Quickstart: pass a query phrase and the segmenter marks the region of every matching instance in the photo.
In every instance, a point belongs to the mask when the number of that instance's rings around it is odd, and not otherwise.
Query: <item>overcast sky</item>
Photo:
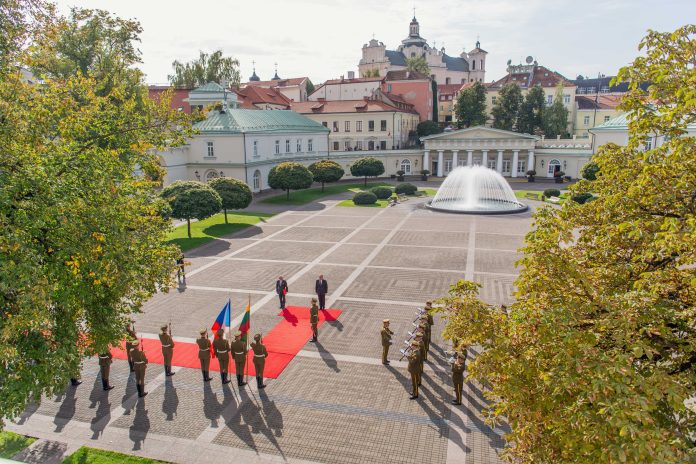
[[[98,0],[59,0],[58,5],[65,13],[73,6],[107,9],[121,17],[138,19],[144,30],[140,46],[143,56],[142,68],[149,83],[165,83],[173,60],[187,61],[197,57],[199,49],[208,52],[218,49],[239,59],[243,83],[252,74],[252,60],[256,60],[256,72],[264,80],[272,78],[276,61],[282,78],[308,76],[316,84],[357,69],[362,46],[374,36],[390,49],[395,49],[406,36],[415,5],[421,36],[439,48],[444,45],[448,55],[459,55],[463,49],[471,51],[479,35],[482,48],[488,51],[486,82],[504,76],[507,59],[519,64],[530,54],[540,63],[572,79],[579,74],[596,76],[598,72],[611,75],[636,56],[638,43],[649,28],[662,31],[671,31],[684,24],[696,22],[696,0],[584,0],[434,0],[410,2],[389,0],[264,0],[260,1]]]

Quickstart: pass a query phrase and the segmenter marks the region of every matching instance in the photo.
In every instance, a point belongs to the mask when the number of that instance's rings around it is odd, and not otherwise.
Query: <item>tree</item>
[[[367,177],[376,177],[384,173],[385,169],[382,161],[372,157],[362,157],[350,166],[351,175],[358,177],[364,177],[364,185],[367,186]]]
[[[477,81],[471,86],[463,90],[459,95],[456,102],[455,111],[458,128],[481,125],[485,124],[487,119],[486,110],[486,93],[485,89],[481,83]]]
[[[219,177],[210,181],[208,185],[216,191],[221,198],[226,224],[228,223],[227,214],[227,209],[243,209],[248,207],[252,200],[252,194],[251,190],[247,184],[236,179],[224,177]]]
[[[154,292],[169,288],[177,250],[167,243],[168,221],[159,214],[164,207],[152,184],[137,168],[157,162],[153,151],[181,144],[192,134],[187,115],[170,110],[169,103],[138,99],[143,91],[120,79],[107,85],[79,69],[70,79],[48,76],[40,86],[22,82],[16,66],[28,66],[31,61],[23,44],[32,43],[32,55],[48,42],[45,34],[65,35],[66,20],[39,13],[39,18],[27,18],[40,1],[23,10],[27,3],[3,2],[3,14],[30,22],[26,30],[15,29],[2,22],[1,42],[21,45],[5,57],[13,66],[0,66],[0,105],[1,109],[0,152],[0,262],[4,263],[0,279],[0,406],[3,418],[13,418],[22,411],[30,400],[57,393],[78,373],[83,358],[103,351],[123,339],[126,322]],[[127,63],[128,57],[114,57],[113,63]],[[112,75],[126,74],[114,66]]]
[[[497,101],[492,109],[493,123],[493,127],[496,128],[510,131],[515,129],[517,125],[517,118],[523,99],[519,86],[514,83],[508,83],[503,86],[498,95]]]
[[[199,57],[187,63],[182,63],[177,60],[172,63],[174,74],[167,76],[172,86],[190,88],[201,86],[209,82],[216,82],[222,85],[226,82],[231,87],[238,87],[240,83],[239,61],[235,58],[223,56],[222,50],[218,50],[209,55],[201,50],[199,53]]]
[[[312,81],[308,79],[306,87],[307,95],[309,95],[314,92],[315,88],[315,86],[312,82]]]
[[[563,136],[568,134],[567,130],[568,122],[568,111],[563,102],[563,88],[561,83],[557,88],[553,104],[544,110],[543,115],[543,129],[546,137],[553,138],[559,135]]]
[[[371,69],[370,69],[363,72],[363,77],[378,77],[380,76],[380,72],[379,69],[375,68]]]
[[[521,133],[534,134],[540,133],[543,129],[543,114],[545,102],[545,95],[541,86],[535,84],[528,92],[520,108],[518,116],[517,131]]]
[[[430,74],[430,69],[427,62],[426,58],[422,56],[406,58],[406,69],[409,71],[413,71],[418,72],[427,76],[431,75]]]
[[[287,199],[289,199],[290,190],[306,189],[310,187],[313,181],[312,173],[306,167],[299,163],[293,162],[285,162],[279,164],[272,168],[269,174],[268,181],[270,188],[286,190],[287,194]]]
[[[161,197],[165,199],[169,204],[171,208],[171,216],[178,219],[185,219],[187,223],[188,238],[192,237],[191,233],[190,220],[193,219],[203,220],[219,212],[222,207],[222,199],[218,193],[211,187],[203,182],[195,181],[176,181],[164,188],[161,193]]]
[[[511,427],[509,455],[515,462],[632,463],[688,463],[693,456],[693,438],[696,431],[696,412],[685,404],[696,389],[696,327],[693,322],[696,297],[696,213],[694,187],[696,180],[696,138],[687,134],[687,125],[696,123],[696,102],[693,89],[696,26],[689,24],[672,33],[649,32],[641,43],[642,56],[620,70],[615,80],[628,82],[629,89],[619,108],[629,114],[629,138],[626,147],[607,143],[593,158],[602,174],[593,181],[582,180],[569,188],[572,196],[591,190],[597,194],[595,200],[582,204],[567,200],[560,208],[539,208],[534,214],[537,228],[526,237],[520,275],[516,282],[518,300],[507,310],[480,302],[475,294],[478,284],[462,282],[443,301],[448,322],[444,337],[458,340],[461,345],[480,345],[480,354],[468,365],[471,377],[490,387],[493,415],[506,418]],[[665,134],[663,144],[646,151],[642,144],[650,134]],[[640,82],[653,82],[647,90],[640,89]]]
[[[442,131],[438,123],[433,121],[427,120],[420,122],[417,126],[416,131],[419,137],[424,137],[430,135],[441,133]]]
[[[339,163],[331,160],[321,160],[311,164],[308,168],[312,174],[314,181],[321,182],[322,186],[322,193],[324,190],[324,186],[325,182],[335,182],[341,179],[345,173],[345,172]]]
[[[595,181],[599,172],[599,167],[596,162],[591,161],[583,166],[581,173],[583,179],[590,181]]]

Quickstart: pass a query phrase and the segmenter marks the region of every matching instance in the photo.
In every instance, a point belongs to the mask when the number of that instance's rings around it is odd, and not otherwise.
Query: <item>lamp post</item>
[[[219,173],[220,177],[225,177],[223,172],[222,169]]]
[[[198,170],[197,170],[193,172],[195,173],[194,174],[197,180],[200,181],[200,175]]]

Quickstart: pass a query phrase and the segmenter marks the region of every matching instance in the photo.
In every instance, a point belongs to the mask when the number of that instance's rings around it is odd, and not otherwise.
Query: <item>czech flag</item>
[[[239,330],[242,334],[242,340],[246,345],[248,337],[247,335],[250,329],[250,298],[244,314],[244,315],[239,327]]]
[[[222,328],[223,330],[228,331],[230,327],[231,313],[231,302],[228,298],[228,301],[222,309],[211,328],[212,331],[216,339],[218,329]]]

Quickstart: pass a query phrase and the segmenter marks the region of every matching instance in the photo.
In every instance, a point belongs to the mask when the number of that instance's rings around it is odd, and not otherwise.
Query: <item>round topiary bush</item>
[[[353,199],[354,204],[359,205],[369,205],[377,203],[377,196],[373,193],[368,191],[366,192],[360,192],[356,193]]]
[[[379,187],[374,187],[369,190],[371,192],[379,199],[387,199],[391,197],[393,192],[391,188],[383,186],[377,186]]]
[[[546,189],[545,191],[544,189],[543,195],[545,198],[556,197],[560,197],[560,195],[561,193],[559,189]]]
[[[573,201],[574,201],[580,204],[584,204],[584,203],[588,202],[593,195],[590,193],[583,193],[575,195],[571,197]]]
[[[395,191],[397,194],[401,194],[412,195],[418,190],[417,186],[414,185],[409,183],[404,183],[396,186]]]

